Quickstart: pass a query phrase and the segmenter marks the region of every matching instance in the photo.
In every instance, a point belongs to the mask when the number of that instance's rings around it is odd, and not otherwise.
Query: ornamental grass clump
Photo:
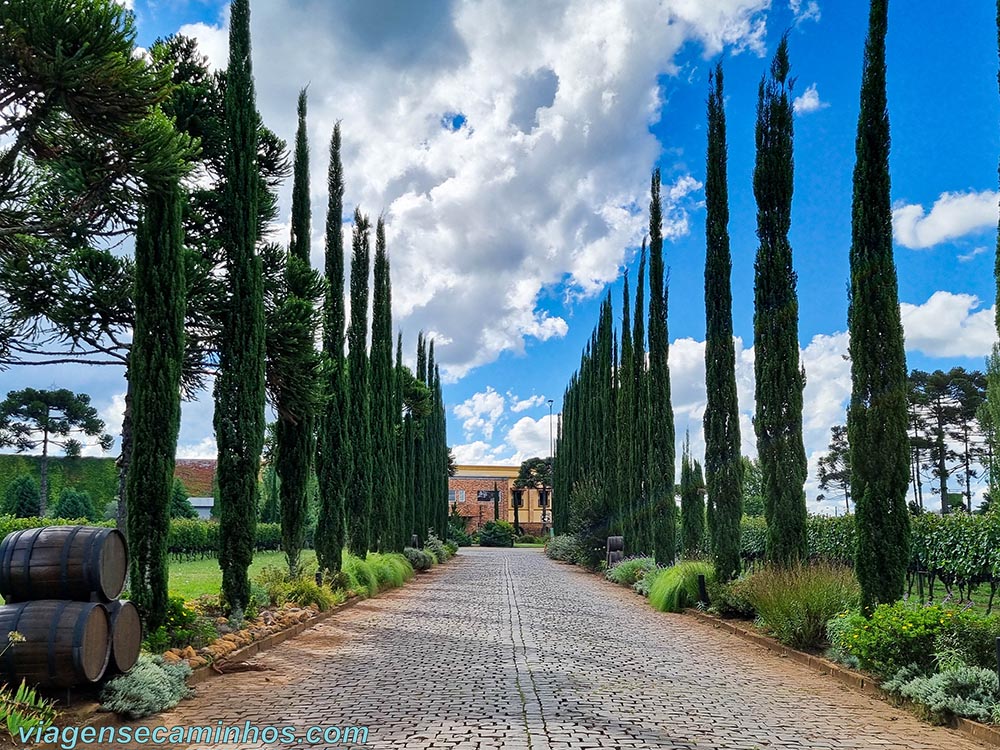
[[[707,581],[714,580],[714,567],[709,563],[696,561],[678,563],[657,575],[651,586],[649,593],[650,604],[656,609],[663,612],[681,612],[685,609],[694,605],[698,600],[699,594],[698,579],[700,575],[704,575]]]
[[[757,623],[781,642],[794,648],[815,649],[826,643],[827,623],[837,614],[857,607],[860,599],[860,589],[850,568],[826,563],[785,567],[769,566],[753,573],[734,585],[735,592],[752,606],[757,615]]]
[[[374,572],[378,581],[379,588],[384,590],[401,586],[414,575],[413,567],[402,554],[394,553],[386,554],[369,552],[365,560]]]
[[[607,579],[620,585],[632,587],[650,571],[657,567],[653,557],[633,557],[625,559],[608,569],[605,574]]]
[[[367,598],[377,595],[379,588],[378,577],[370,564],[344,549],[342,559],[341,571],[347,575],[348,588],[356,595],[363,598]]]

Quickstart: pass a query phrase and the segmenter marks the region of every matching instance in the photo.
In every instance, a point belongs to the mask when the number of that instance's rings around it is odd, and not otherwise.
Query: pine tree
[[[677,507],[674,497],[675,465],[675,443],[674,418],[671,402],[668,357],[668,292],[665,280],[662,228],[662,210],[660,196],[660,174],[658,168],[653,174],[651,182],[649,279],[650,289],[648,334],[649,340],[648,418],[649,440],[648,488],[652,522],[654,556],[661,565],[672,565],[677,553],[676,540]]]
[[[326,293],[323,310],[323,399],[317,439],[316,467],[320,499],[315,545],[320,567],[335,573],[340,570],[346,535],[344,506],[351,462],[349,434],[346,428],[349,411],[348,386],[346,372],[345,335],[343,212],[344,179],[340,153],[341,143],[340,123],[336,123],[331,139],[328,178],[328,204],[326,221],[325,254]]]
[[[41,515],[40,506],[40,491],[38,485],[30,474],[25,474],[17,477],[7,487],[3,498],[2,513],[19,518],[37,517]]]
[[[793,186],[793,114],[790,92],[787,34],[780,42],[772,62],[769,79],[762,78],[758,93],[756,136],[757,151],[753,185],[757,204],[757,235],[760,243],[755,264],[755,306],[754,323],[756,416],[754,422],[764,486],[766,516],[768,525],[767,558],[785,566],[804,559],[807,553],[806,522],[807,515],[804,491],[807,467],[802,435],[802,411],[805,376],[799,364],[798,306],[789,235]]]
[[[397,377],[394,371],[391,308],[391,290],[390,269],[386,246],[384,221],[380,216],[376,226],[376,249],[374,263],[374,275],[370,382],[371,393],[372,443],[374,466],[379,467],[379,492],[372,488],[373,508],[371,523],[372,544],[380,551],[395,550],[398,532],[395,527],[397,502],[394,409],[394,385]]]
[[[133,441],[131,462],[126,484],[131,597],[143,615],[147,629],[153,630],[166,622],[168,593],[167,539],[177,439],[180,422],[181,369],[184,357],[184,333],[186,299],[184,267],[183,195],[177,181],[149,186],[143,215],[136,232],[135,265],[135,321],[129,375],[132,385],[132,417]]]
[[[721,581],[733,580],[740,572],[740,526],[743,510],[742,463],[733,335],[728,196],[726,126],[723,89],[723,70],[720,62],[711,76],[708,103],[708,143],[706,165],[706,255],[705,276],[706,344],[705,350],[707,405],[704,416],[705,464],[711,545],[717,578]]]
[[[365,556],[371,544],[371,529],[373,458],[371,428],[370,383],[370,366],[367,349],[370,255],[369,220],[356,209],[354,219],[350,284],[351,291],[350,324],[348,331],[348,345],[349,409],[347,421],[350,436],[352,461],[345,506],[348,530],[348,544],[351,552],[361,557]]]
[[[851,281],[848,314],[852,379],[852,392],[848,413],[848,440],[851,452],[851,493],[854,499],[857,537],[856,573],[861,586],[863,610],[869,611],[879,603],[891,603],[902,597],[909,558],[910,530],[906,501],[909,469],[907,378],[903,333],[899,308],[896,270],[893,256],[889,164],[890,135],[886,96],[885,43],[887,28],[887,0],[872,0],[865,49],[857,139],[852,210]]]
[[[227,138],[230,144],[225,161],[224,242],[229,298],[220,343],[219,374],[216,380],[214,425],[218,450],[217,472],[220,498],[220,560],[223,596],[236,617],[240,618],[249,598],[248,569],[253,557],[258,499],[258,477],[265,425],[265,344],[262,265],[256,252],[259,190],[257,163],[257,115],[252,72],[249,15],[249,0],[234,0],[231,6],[228,68],[224,106]]]
[[[279,305],[275,315],[278,326],[272,337],[276,339],[268,371],[277,411],[275,468],[279,479],[282,545],[292,578],[297,576],[299,557],[305,542],[308,507],[308,489],[316,446],[314,438],[318,360],[313,341],[316,319],[313,301],[318,281],[310,266],[311,212],[309,196],[309,154],[306,129],[307,97],[304,89],[299,96],[291,216],[291,238],[285,262],[285,277]]]

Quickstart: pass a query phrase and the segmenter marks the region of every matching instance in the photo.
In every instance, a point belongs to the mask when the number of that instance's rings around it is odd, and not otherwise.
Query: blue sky
[[[411,347],[420,328],[436,334],[446,379],[450,439],[461,462],[510,462],[548,451],[548,397],[558,403],[596,318],[600,297],[610,289],[619,315],[622,270],[633,263],[644,228],[649,172],[657,164],[663,171],[669,243],[671,364],[679,433],[690,426],[695,453],[701,450],[703,304],[705,103],[708,71],[718,59],[724,60],[728,123],[734,303],[745,453],[752,455],[752,294],[755,212],[751,185],[756,88],[782,31],[788,30],[798,109],[795,138],[796,181],[791,238],[799,278],[800,338],[807,375],[805,444],[811,459],[810,498],[816,495],[814,469],[849,390],[845,329],[852,167],[867,3],[862,0],[668,0],[641,2],[583,0],[569,4],[444,1],[425,4],[259,0],[252,7],[259,108],[271,128],[291,139],[297,88],[309,84],[314,227],[323,227],[325,148],[334,120],[344,123],[348,203],[388,218],[396,320]],[[998,105],[995,9],[983,1],[948,4],[917,0],[890,4],[888,77],[897,263],[911,368],[981,367],[992,342],[993,265],[997,218]],[[140,46],[179,30],[196,37],[214,65],[225,62],[226,4],[215,0],[135,0]],[[8,387],[44,380],[90,392],[113,426],[124,382],[112,372],[70,370],[24,373],[4,373]],[[180,456],[212,456],[211,398],[185,406]],[[315,237],[312,257],[319,262],[323,238]],[[275,239],[287,241],[287,223],[276,227]],[[287,222],[287,188],[281,221]]]

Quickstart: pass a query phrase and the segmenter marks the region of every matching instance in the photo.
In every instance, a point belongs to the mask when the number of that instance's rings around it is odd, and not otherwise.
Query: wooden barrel
[[[620,551],[624,549],[623,536],[611,536],[607,538],[607,552]]]
[[[0,544],[0,593],[9,603],[46,599],[86,601],[111,601],[121,593],[127,572],[127,546],[123,535],[114,528],[83,526],[50,526],[9,533]]]
[[[0,659],[0,677],[10,684],[17,684],[24,678],[29,685],[51,687],[67,687],[96,682],[103,674],[109,661],[110,649],[110,626],[107,611],[100,603],[48,600],[42,600],[0,606],[0,634],[15,630],[24,637],[25,641],[14,643]]]
[[[115,600],[105,605],[109,615],[111,637],[111,648],[108,672],[124,673],[130,670],[138,660],[142,641],[142,630],[140,617],[137,609],[132,602],[125,600]]]

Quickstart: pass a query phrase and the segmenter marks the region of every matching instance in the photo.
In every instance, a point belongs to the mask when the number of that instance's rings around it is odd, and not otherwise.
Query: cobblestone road
[[[657,748],[684,750],[719,748],[822,750],[846,749],[967,750],[984,747],[945,729],[926,726],[909,714],[853,692],[828,678],[686,617],[656,613],[637,596],[569,566],[554,563],[535,550],[463,550],[455,560],[401,590],[358,605],[256,658],[250,671],[214,678],[198,686],[198,695],[152,723],[170,725],[257,722],[262,725],[369,725],[369,746],[380,748],[583,750],[590,748]]]

